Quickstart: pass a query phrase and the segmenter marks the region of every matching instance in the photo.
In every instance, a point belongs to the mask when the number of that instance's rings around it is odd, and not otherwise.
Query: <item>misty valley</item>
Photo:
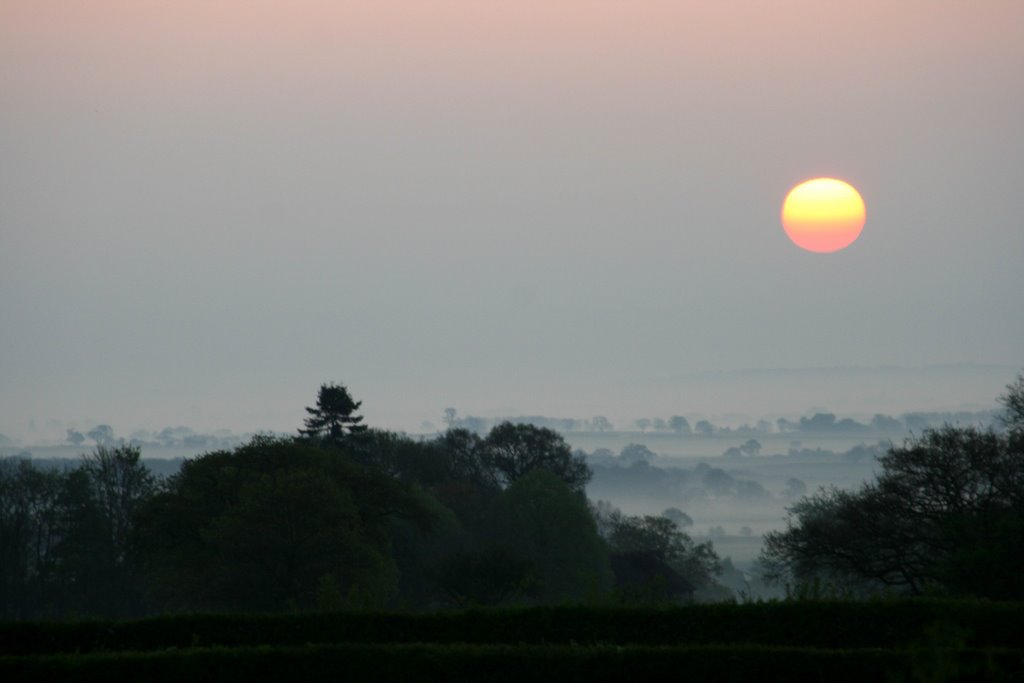
[[[760,421],[756,426],[718,427],[704,421],[702,433],[695,433],[688,422],[668,426],[672,419],[639,419],[617,430],[607,419],[573,420],[539,417],[514,417],[506,419],[456,418],[453,410],[448,420],[452,428],[467,429],[481,436],[503,421],[551,428],[559,431],[576,454],[585,459],[594,474],[584,489],[589,500],[607,502],[628,515],[663,515],[667,509],[685,513],[684,530],[695,540],[712,542],[716,552],[738,572],[723,579],[731,591],[744,591],[758,598],[781,595],[781,589],[749,583],[766,533],[783,527],[787,507],[806,494],[824,486],[852,490],[871,478],[878,468],[877,460],[890,446],[910,436],[911,432],[948,423],[990,425],[997,419],[994,411],[952,414],[914,413],[893,417],[879,415],[863,423],[824,414],[798,421]],[[160,480],[177,474],[183,462],[215,449],[239,447],[255,435],[201,434],[183,426],[154,432],[134,431],[127,441],[139,447],[141,464]],[[68,441],[80,444],[0,448],[3,457],[31,458],[37,467],[71,469],[81,462],[82,443],[92,439],[107,445],[119,442],[111,428],[101,425],[86,435],[68,429]],[[419,434],[409,438],[427,443],[437,435]]]
[[[603,416],[578,424],[541,417],[486,421],[445,411],[446,430],[413,436],[369,427],[345,385],[323,384],[296,435],[202,436],[181,427],[122,441],[108,425],[66,435],[74,450],[92,439],[94,448],[76,458],[61,457],[66,446],[8,452],[0,461],[0,672],[19,679],[116,677],[172,681],[197,667],[216,680],[264,676],[322,678],[344,665],[355,680],[479,677],[500,664],[508,681],[554,665],[573,680],[609,679],[640,671],[658,677],[688,666],[718,678],[717,658],[732,652],[732,681],[764,668],[796,677],[806,669],[839,681],[915,675],[920,665],[984,676],[1023,670],[1024,646],[1002,626],[1019,618],[1024,560],[1024,379],[1021,374],[1000,399],[1004,410],[955,416],[875,416],[869,424],[827,414],[726,428],[676,415],[667,420],[636,420],[639,431],[617,432]],[[874,635],[866,639],[835,625],[840,618]],[[188,457],[143,457],[143,450],[168,455],[192,447]],[[852,604],[872,606],[849,614]]]

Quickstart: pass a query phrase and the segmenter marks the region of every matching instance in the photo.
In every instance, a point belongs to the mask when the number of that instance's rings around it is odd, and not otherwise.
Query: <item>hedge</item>
[[[521,682],[529,677],[565,681],[678,680],[749,681],[779,679],[839,683],[846,681],[955,680],[1010,680],[1024,672],[1024,653],[1004,650],[883,649],[837,650],[756,646],[684,646],[666,647],[598,645],[426,645],[346,644],[297,647],[193,648],[134,653],[57,654],[23,657],[0,656],[0,681],[60,680],[65,681],[209,681],[219,683],[256,680],[409,681],[479,680]]]
[[[177,615],[133,621],[31,622],[0,622],[0,655],[26,655],[66,652],[149,651],[167,648],[281,646],[321,643],[630,644],[655,646],[729,644],[742,644],[835,649],[870,648],[903,648],[936,644],[959,647],[1024,649],[1024,604],[919,600],[864,602],[780,602],[737,605],[697,605],[668,609],[645,609],[586,607],[552,607],[521,609],[472,610],[429,614],[357,613],[266,615]]]

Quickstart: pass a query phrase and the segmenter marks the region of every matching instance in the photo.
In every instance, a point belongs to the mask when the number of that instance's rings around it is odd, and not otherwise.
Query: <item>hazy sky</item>
[[[911,367],[967,363],[988,366],[939,397],[924,383],[899,395],[906,409],[991,400],[1024,362],[1024,2],[1008,1],[707,2],[628,0],[147,1],[0,0],[0,433],[25,436],[29,419],[86,426],[104,420],[120,432],[184,423],[200,429],[294,429],[322,381],[347,382],[373,424],[414,429],[450,405],[471,413],[639,416],[735,409],[761,413],[851,402],[842,381],[780,403],[769,390],[695,388],[685,379],[752,368]],[[868,209],[860,241],[836,255],[814,255],[789,243],[778,218],[788,188],[814,176],[840,176],[860,189]]]

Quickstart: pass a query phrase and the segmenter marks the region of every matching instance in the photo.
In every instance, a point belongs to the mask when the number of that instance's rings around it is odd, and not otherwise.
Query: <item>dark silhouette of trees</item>
[[[164,492],[153,497],[140,513],[136,542],[155,604],[164,610],[199,609],[260,611],[316,607],[318,593],[331,586],[347,606],[384,606],[397,590],[398,571],[389,549],[388,520],[402,518],[428,529],[433,517],[409,488],[375,470],[360,465],[336,449],[325,450],[305,442],[258,437],[234,451],[216,451],[186,462]]]
[[[153,475],[141,462],[139,447],[122,444],[116,447],[99,446],[89,455],[84,456],[80,470],[88,479],[88,490],[83,488],[79,498],[82,515],[88,515],[93,508],[97,511],[105,538],[92,549],[96,559],[102,559],[105,578],[111,588],[111,610],[117,614],[127,614],[138,610],[142,590],[132,555],[131,541],[139,508],[157,491],[157,483]]]
[[[533,597],[537,592],[537,581],[534,568],[530,561],[505,546],[491,546],[477,551],[465,550],[447,556],[441,564],[438,581],[440,587],[448,598],[458,606],[474,606],[497,605],[513,600],[521,600]]]
[[[6,619],[34,617],[39,616],[40,593],[45,589],[44,577],[53,561],[56,530],[58,522],[57,502],[61,483],[57,473],[39,471],[28,459],[0,458],[0,616]]]
[[[613,508],[599,505],[595,509],[599,526],[609,546],[611,562],[616,575],[617,594],[620,600],[648,602],[676,602],[693,598],[693,591],[711,587],[715,582],[715,576],[721,572],[720,562],[709,541],[697,544],[685,533],[675,519],[678,515],[664,516],[628,516]]]
[[[138,450],[130,446],[111,448],[100,446],[75,469],[42,469],[23,459],[0,459],[0,618],[51,618],[69,614],[86,614],[119,617],[141,613],[141,587],[138,583],[129,541],[138,505],[155,490],[153,479],[138,461]]]
[[[1020,374],[1011,385],[1006,386],[1007,392],[999,399],[1004,407],[1004,414],[1000,417],[1000,421],[1006,430],[1011,449],[1018,453],[1022,447],[1021,441],[1024,437],[1024,374]]]
[[[83,457],[83,470],[90,478],[96,502],[108,525],[115,562],[121,565],[125,560],[134,518],[141,504],[156,491],[156,480],[140,461],[141,451],[136,445],[123,445],[116,447],[99,446],[90,454]]]
[[[610,587],[611,579],[608,556],[584,497],[570,488],[565,480],[545,468],[536,468],[517,479],[495,501],[489,525],[491,537],[501,546],[526,562],[529,569],[522,578],[524,596],[543,602],[579,601],[604,595]]]
[[[156,479],[143,463],[138,445],[115,444],[113,429],[103,424],[87,433],[98,444],[92,453],[60,470],[26,460],[0,459],[0,619],[55,618],[70,616],[131,617],[154,612],[429,608],[474,604],[526,604],[609,599],[612,589],[612,559],[634,578],[660,572],[666,576],[672,600],[705,583],[717,560],[707,544],[694,544],[679,528],[692,520],[676,509],[669,518],[630,518],[608,512],[594,515],[583,492],[592,475],[584,453],[572,451],[559,432],[524,421],[499,423],[485,436],[457,427],[427,440],[363,426],[358,403],[342,384],[323,384],[298,436],[293,438],[257,437],[242,445],[208,452],[184,462],[168,479]],[[149,435],[161,443],[217,444],[181,427]],[[622,459],[637,461],[628,471],[641,476],[654,454],[641,445],[624,448]],[[449,411],[450,424],[473,424]],[[82,442],[87,436],[69,430],[69,441]]]
[[[1001,400],[1006,408],[1003,432],[971,426],[929,429],[879,458],[882,471],[875,481],[854,492],[824,489],[792,506],[786,530],[766,534],[763,558],[773,578],[798,582],[819,578],[866,590],[883,587],[916,595],[931,590],[1006,599],[1024,598],[1020,572],[1024,564],[1024,450],[1020,436],[1024,418],[1024,382],[1019,377]]]
[[[305,407],[310,416],[305,419],[305,428],[299,430],[301,434],[337,446],[344,444],[349,436],[362,433],[368,428],[360,424],[364,418],[353,413],[361,407],[362,402],[354,400],[344,385],[329,383],[320,386],[315,407]]]
[[[448,431],[437,439],[436,444],[447,456],[448,473],[451,480],[462,481],[483,489],[498,491],[501,486],[497,469],[492,461],[491,452],[484,440],[474,432],[466,429],[454,429]]]
[[[527,424],[514,424],[506,422],[493,428],[484,441],[487,457],[501,485],[507,487],[521,477],[535,469],[545,469],[564,481],[574,491],[581,492],[591,477],[591,472],[584,459],[574,455],[562,436],[550,429],[537,427]]]

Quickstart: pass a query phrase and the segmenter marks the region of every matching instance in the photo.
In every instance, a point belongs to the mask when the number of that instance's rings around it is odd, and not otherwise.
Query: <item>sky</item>
[[[119,432],[184,424],[200,430],[295,430],[323,381],[347,383],[373,425],[413,430],[451,406],[466,414],[636,417],[733,411],[764,415],[822,406],[866,413],[989,405],[1024,364],[1024,87],[1024,2],[911,0],[695,2],[676,0],[365,1],[156,0],[0,0],[0,432],[22,440],[106,421]],[[788,189],[818,175],[841,178],[859,189],[867,207],[867,223],[855,244],[834,254],[809,254],[788,241],[778,216]]]

